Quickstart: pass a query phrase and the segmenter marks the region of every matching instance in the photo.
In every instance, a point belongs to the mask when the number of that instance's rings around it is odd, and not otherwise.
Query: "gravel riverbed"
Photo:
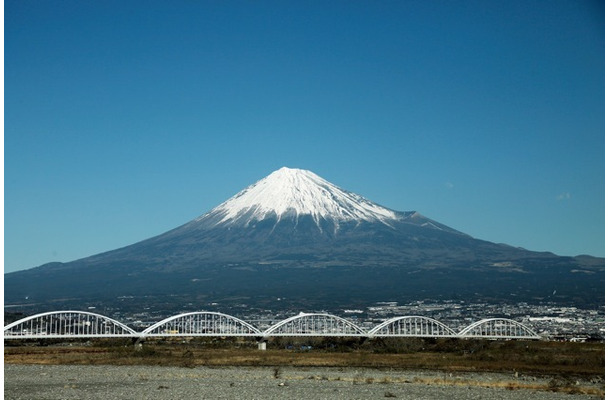
[[[444,399],[475,399],[520,400],[526,397],[531,400],[564,399],[568,400],[597,399],[601,397],[579,394],[570,394],[522,388],[507,388],[506,385],[539,385],[546,384],[542,378],[518,377],[508,374],[458,374],[429,371],[408,371],[349,368],[259,367],[206,367],[188,368],[145,366],[87,366],[65,365],[26,365],[4,364],[4,399],[130,399],[301,399],[381,399],[385,398],[433,400]],[[488,387],[501,383],[505,387]]]

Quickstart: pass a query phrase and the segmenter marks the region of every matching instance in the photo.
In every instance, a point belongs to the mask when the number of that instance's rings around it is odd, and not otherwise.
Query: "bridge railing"
[[[458,336],[456,332],[444,324],[431,318],[420,316],[401,316],[385,321],[372,329],[368,334],[372,337],[454,337]]]
[[[4,327],[4,339],[74,338],[81,337],[130,337],[143,339],[147,337],[212,336],[220,337],[231,336],[264,338],[294,336],[371,337],[429,337],[438,338],[445,337],[491,339],[540,339],[539,335],[523,324],[513,320],[502,318],[485,319],[471,324],[457,333],[446,325],[434,319],[422,316],[411,316],[395,317],[381,323],[369,331],[364,330],[351,321],[331,314],[319,313],[303,313],[283,320],[262,331],[253,325],[238,318],[223,313],[202,311],[181,314],[169,317],[139,332],[116,320],[99,314],[81,311],[56,311],[33,315],[12,323]]]
[[[214,312],[193,312],[172,316],[153,325],[142,332],[142,336],[247,336],[261,336],[261,332],[257,328],[246,322],[238,318],[225,314]]]
[[[459,336],[463,338],[494,338],[517,339],[540,339],[540,336],[526,326],[516,321],[503,318],[492,318],[490,319],[485,319],[472,324],[460,331]]]
[[[134,330],[118,321],[108,317],[90,312],[78,311],[58,311],[38,314],[30,316],[15,322],[4,327],[4,339],[33,338],[55,338],[78,337],[131,337],[139,335]]]
[[[364,331],[352,322],[340,317],[329,314],[319,313],[303,313],[281,321],[267,329],[264,333],[264,337],[275,336],[357,336],[359,337],[367,335]]]

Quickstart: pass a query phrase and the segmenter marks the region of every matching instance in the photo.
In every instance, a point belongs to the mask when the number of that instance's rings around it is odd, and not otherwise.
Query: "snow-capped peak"
[[[354,193],[346,191],[327,181],[310,171],[283,167],[248,187],[218,206],[202,217],[213,214],[221,217],[219,224],[246,217],[246,224],[273,216],[279,219],[286,216],[310,215],[317,222],[323,219],[337,223],[341,221],[358,220],[388,222],[399,218],[395,212],[380,206]]]

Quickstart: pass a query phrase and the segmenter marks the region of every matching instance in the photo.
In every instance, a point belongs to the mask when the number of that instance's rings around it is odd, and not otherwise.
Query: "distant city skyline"
[[[446,1],[224,2],[67,1],[59,3],[9,0],[5,2],[4,272],[32,268],[51,261],[65,262],[125,246],[155,236],[202,215],[238,192],[283,166],[308,170],[337,185],[393,210],[417,212],[476,238],[565,255],[605,256],[604,3],[595,1]]]

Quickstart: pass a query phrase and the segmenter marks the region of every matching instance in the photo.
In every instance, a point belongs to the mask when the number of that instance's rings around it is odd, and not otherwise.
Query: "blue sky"
[[[122,247],[164,232],[203,214],[240,190],[282,166],[309,169],[333,183],[398,211],[416,210],[429,217],[478,238],[563,255],[589,254],[604,257],[604,6],[602,1],[197,1],[44,1],[5,0],[5,227],[5,272],[34,267],[50,261],[68,261]]]

